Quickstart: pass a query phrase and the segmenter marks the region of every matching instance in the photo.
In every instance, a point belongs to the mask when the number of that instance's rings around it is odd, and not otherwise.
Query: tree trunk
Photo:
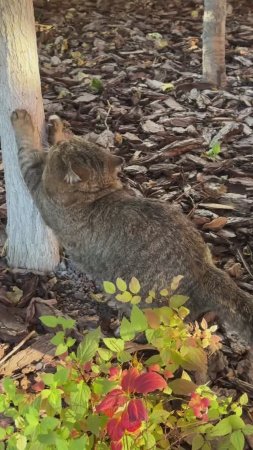
[[[217,87],[224,87],[226,84],[225,50],[225,35],[226,13],[226,0],[204,0],[204,10],[203,33],[203,78]]]
[[[10,120],[10,113],[17,108],[26,108],[31,114],[36,128],[38,146],[39,148],[44,128],[44,115],[39,72],[36,42],[35,24],[32,0],[0,0],[0,131],[2,152],[4,167],[8,218],[7,229],[8,238],[7,247],[8,262],[11,266],[20,267],[43,271],[54,269],[59,260],[58,244],[51,230],[45,226],[22,179],[18,164],[16,143]]]

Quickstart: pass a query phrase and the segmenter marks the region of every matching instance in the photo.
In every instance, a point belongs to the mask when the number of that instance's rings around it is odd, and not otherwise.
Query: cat
[[[51,130],[50,137],[52,146],[47,153],[34,148],[33,125],[30,115],[24,110],[17,110],[12,113],[11,119],[16,138],[20,168],[25,182],[45,222],[53,231],[71,258],[83,272],[90,274],[97,281],[109,280],[114,282],[118,276],[129,282],[134,275],[140,282],[144,296],[152,289],[159,290],[168,286],[173,277],[179,275],[183,276],[178,292],[188,296],[192,318],[211,310],[216,312],[222,321],[241,334],[247,341],[252,342],[253,334],[253,298],[239,288],[225,272],[215,267],[209,250],[199,233],[185,215],[175,207],[164,202],[131,195],[123,186],[119,176],[123,161],[121,157],[114,155],[97,145],[72,135],[57,116],[52,117],[50,123]]]

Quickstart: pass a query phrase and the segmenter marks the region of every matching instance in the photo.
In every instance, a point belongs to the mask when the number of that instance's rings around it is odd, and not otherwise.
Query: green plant
[[[0,435],[0,449],[15,450],[31,449],[36,450],[79,450],[178,449],[186,442],[195,450],[201,449],[240,450],[244,448],[245,435],[253,433],[253,426],[245,425],[241,417],[243,408],[247,403],[246,393],[235,403],[231,398],[219,399],[207,385],[197,386],[192,380],[192,373],[206,368],[208,355],[220,347],[219,339],[213,334],[215,327],[208,328],[204,319],[201,324],[189,325],[183,321],[189,312],[184,305],[188,298],[173,294],[182,277],[175,277],[170,286],[157,294],[164,298],[166,305],[160,308],[149,308],[143,311],[136,305],[141,299],[139,282],[134,277],[128,285],[119,278],[115,284],[104,282],[105,292],[115,294],[119,301],[133,303],[130,318],[121,320],[120,338],[104,338],[99,329],[88,332],[78,346],[74,339],[66,336],[75,323],[71,320],[47,316],[40,318],[46,326],[62,328],[53,338],[58,358],[55,373],[45,373],[33,386],[34,393],[30,395],[20,392],[12,379],[3,379],[3,391],[0,395],[0,412],[5,419],[1,420]],[[140,333],[145,333],[147,344],[140,347],[130,342]],[[152,290],[146,299],[149,304],[158,296]]]
[[[214,159],[221,153],[221,146],[219,142],[215,141],[211,143],[211,147],[210,148],[206,153],[207,156]]]
[[[103,90],[104,89],[102,80],[98,78],[92,78],[90,85],[91,90],[95,92],[96,93],[101,93]]]

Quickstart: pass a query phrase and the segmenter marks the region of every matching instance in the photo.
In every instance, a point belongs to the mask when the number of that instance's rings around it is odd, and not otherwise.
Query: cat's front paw
[[[70,129],[70,125],[66,121],[61,119],[59,116],[55,115],[51,115],[48,120],[48,141],[50,145],[54,145],[62,141],[70,140],[73,135]]]
[[[11,122],[15,132],[22,132],[27,134],[29,132],[33,132],[34,129],[33,126],[32,120],[30,115],[26,110],[22,109],[17,109],[11,113]]]

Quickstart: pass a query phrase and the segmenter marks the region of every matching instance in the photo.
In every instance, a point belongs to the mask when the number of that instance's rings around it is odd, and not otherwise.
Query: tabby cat
[[[45,222],[53,231],[72,259],[81,269],[98,281],[107,280],[114,281],[119,276],[128,282],[133,275],[139,279],[145,296],[150,289],[160,289],[166,287],[173,277],[180,274],[183,278],[178,291],[190,297],[189,307],[194,317],[210,310],[216,311],[221,319],[252,343],[253,335],[253,298],[239,288],[226,273],[215,267],[208,249],[199,233],[185,216],[176,208],[166,203],[131,195],[123,186],[118,175],[123,161],[119,156],[115,156],[98,146],[73,135],[64,129],[64,124],[56,115],[50,119],[50,139],[53,144],[48,153],[34,148],[34,135],[31,117],[25,110],[17,110],[12,113],[11,118],[16,137],[21,172],[35,202]]]

